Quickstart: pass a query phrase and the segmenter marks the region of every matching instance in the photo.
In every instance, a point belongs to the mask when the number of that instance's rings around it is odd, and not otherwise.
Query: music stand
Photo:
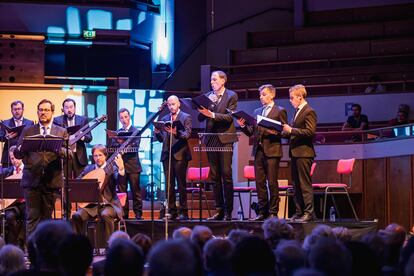
[[[102,197],[100,191],[98,179],[69,179],[69,187],[70,187],[69,191],[72,202],[79,203],[102,203]]]
[[[224,144],[219,137],[233,137],[237,142],[238,137],[238,133],[198,133],[199,137],[199,144],[192,149],[196,152],[199,152],[199,179],[200,183],[199,194],[199,221],[202,222],[202,191],[201,187],[202,173],[202,152],[233,152],[233,143],[228,143]]]
[[[3,184],[3,186],[0,186],[1,191],[0,192],[2,196],[1,200],[2,199],[11,199],[22,198],[24,197],[23,192],[23,190],[20,184],[21,179],[9,179],[5,178]]]

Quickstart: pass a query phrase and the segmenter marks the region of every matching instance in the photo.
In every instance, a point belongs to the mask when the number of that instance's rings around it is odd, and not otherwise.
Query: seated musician
[[[18,199],[5,199],[4,202],[0,204],[1,208],[5,207],[5,215],[7,231],[6,234],[6,242],[12,244],[17,245],[23,249],[25,242],[25,207],[24,198]],[[21,177],[24,165],[21,159],[15,158],[13,152],[17,146],[12,146],[9,150],[9,155],[11,166],[3,168],[2,167],[0,173],[2,177],[6,178],[14,175],[17,178]]]
[[[107,150],[105,146],[97,143],[92,149],[92,153],[95,164],[86,166],[85,168],[78,177],[78,179],[82,178],[89,173],[97,169],[103,169],[107,166],[113,166],[112,172],[106,174],[105,179],[100,185],[100,187],[104,186],[102,194],[103,198],[102,203],[90,203],[83,207],[78,209],[76,213],[71,217],[75,232],[79,234],[84,233],[85,222],[89,219],[99,217],[104,221],[105,231],[105,240],[107,240],[114,231],[114,220],[117,218],[122,220],[122,206],[116,192],[116,186],[118,182],[125,181],[125,173],[124,164],[122,158],[118,155],[114,160],[116,164],[111,164],[107,163]]]

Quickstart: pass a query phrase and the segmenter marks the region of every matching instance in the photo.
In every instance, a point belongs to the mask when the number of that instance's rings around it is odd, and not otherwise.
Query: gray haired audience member
[[[23,251],[19,248],[15,246],[10,244],[11,245],[6,245],[1,248],[0,251],[0,275],[8,275],[15,272],[26,269],[25,268],[25,264],[24,255]]]
[[[125,232],[123,231],[119,231],[119,230],[112,233],[108,240],[108,247],[110,248],[112,244],[116,241],[121,239],[126,240],[130,240],[130,239],[129,235]]]
[[[311,247],[308,256],[308,262],[310,267],[322,272],[326,275],[345,276],[351,275],[352,271],[352,257],[350,253],[342,244],[342,243],[334,238],[320,237]]]
[[[348,228],[344,227],[334,227],[333,229],[332,227],[332,232],[335,237],[339,240],[343,242],[351,241],[352,237],[351,233]]]
[[[234,229],[232,230],[231,230],[228,236],[228,239],[235,245],[244,238],[252,235],[246,230],[240,229]]]
[[[191,238],[192,230],[190,228],[186,227],[179,227],[178,229],[174,230],[173,235],[173,239],[189,239]]]
[[[203,254],[204,264],[205,269],[210,276],[215,275],[231,275],[231,259],[233,252],[234,247],[233,243],[229,240],[225,239],[210,239],[205,245],[203,250]]]
[[[316,226],[308,236],[306,236],[304,241],[302,247],[305,251],[309,251],[314,244],[321,238],[325,237],[326,238],[335,238],[335,237],[332,231],[332,228],[326,225],[322,224]]]
[[[203,253],[203,248],[206,242],[212,238],[213,238],[213,234],[210,228],[207,227],[202,225],[198,225],[194,227],[191,236],[191,242],[199,248],[201,254],[202,251]]]
[[[294,240],[281,240],[274,252],[276,259],[276,266],[279,276],[288,276],[292,275],[298,269],[306,267],[306,254],[299,243]]]
[[[112,245],[109,249],[107,257],[105,261],[105,276],[114,276],[118,275],[129,276],[127,275],[135,276],[139,276],[143,274],[144,268],[144,255],[142,249],[138,246],[128,239],[117,239]]]
[[[201,260],[197,259],[197,251],[189,241],[177,240],[171,240],[167,241],[161,241],[154,245],[150,252],[148,257],[149,263],[149,267],[148,276],[162,276],[166,275],[173,276],[193,276],[202,275],[201,269]]]
[[[294,239],[294,232],[293,227],[284,220],[282,219],[275,218],[272,218],[265,220],[263,224],[262,223],[262,228],[264,232],[264,237],[267,242],[268,242],[272,249],[275,249],[280,241],[283,240],[289,240]]]

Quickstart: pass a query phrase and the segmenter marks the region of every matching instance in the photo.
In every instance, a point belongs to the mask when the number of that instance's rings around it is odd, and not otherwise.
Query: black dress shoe
[[[232,215],[230,214],[226,214],[224,218],[226,221],[231,221],[232,219]]]
[[[180,222],[181,221],[185,221],[189,219],[188,217],[189,216],[185,214],[181,214],[179,217]]]
[[[254,218],[250,219],[252,221],[262,221],[266,219],[267,217],[267,216],[263,214],[260,214]]]
[[[289,220],[291,221],[295,221],[301,219],[302,215],[301,214],[297,214],[297,213],[293,215]]]
[[[270,214],[268,218],[278,218],[278,215],[276,214]]]
[[[303,223],[310,222],[314,220],[314,216],[310,214],[306,213],[308,214],[304,214],[299,220],[298,218],[298,221]]]
[[[135,219],[138,220],[143,220],[142,215],[138,214],[136,216],[135,214]]]
[[[216,214],[211,217],[210,217],[206,219],[210,221],[213,220],[223,220],[224,218],[224,214],[220,212],[217,212]]]

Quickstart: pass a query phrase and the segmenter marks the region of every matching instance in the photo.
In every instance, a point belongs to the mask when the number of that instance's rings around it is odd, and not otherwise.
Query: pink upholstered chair
[[[242,211],[242,215],[243,219],[245,219],[244,214],[244,210],[242,202],[241,194],[244,193],[249,193],[249,220],[251,217],[251,204],[252,198],[253,196],[257,196],[255,187],[250,187],[250,181],[255,181],[255,173],[254,166],[246,165],[243,170],[244,176],[247,180],[247,186],[239,186],[233,187],[234,197],[236,197],[239,199],[239,203]]]
[[[350,197],[348,191],[351,187],[352,183],[352,174],[355,161],[355,157],[351,159],[342,159],[338,160],[337,167],[337,172],[340,176],[340,183],[316,183],[312,184],[314,191],[322,190],[324,194],[323,220],[325,221],[326,214],[327,196],[331,195],[333,203],[335,207],[338,214],[339,215],[338,209],[335,202],[334,195],[341,194],[345,194],[347,197],[350,207],[351,207],[356,220],[359,220]],[[349,175],[349,183],[343,183],[342,179],[344,175]]]
[[[201,170],[201,178],[200,175],[200,168],[198,167],[189,167],[187,171],[187,180],[191,183],[191,187],[186,188],[187,192],[191,192],[191,206],[190,217],[192,220],[193,216],[193,212],[194,194],[201,194],[200,203],[204,198],[207,209],[209,216],[211,216],[210,207],[209,208],[207,197],[204,189],[202,183],[204,183],[204,187],[207,180],[209,176],[210,168],[211,167],[202,167]],[[194,187],[194,183],[196,184]]]

